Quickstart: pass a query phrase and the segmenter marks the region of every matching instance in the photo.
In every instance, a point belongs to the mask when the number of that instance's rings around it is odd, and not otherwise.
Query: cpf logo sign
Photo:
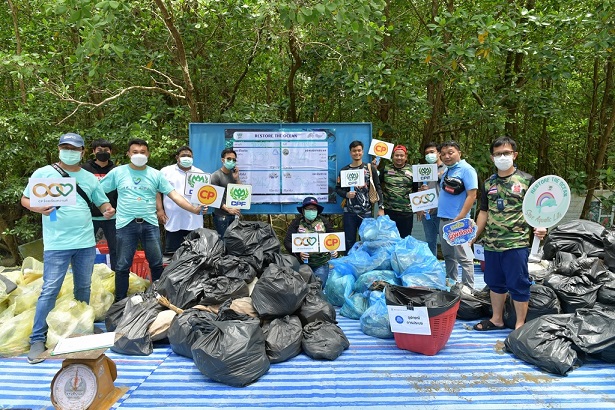
[[[251,185],[237,184],[228,184],[227,188],[226,205],[233,208],[245,209],[249,209],[251,205],[251,199],[252,187]]]

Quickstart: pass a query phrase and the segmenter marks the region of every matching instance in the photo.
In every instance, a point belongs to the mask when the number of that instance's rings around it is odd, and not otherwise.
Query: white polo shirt
[[[189,212],[181,208],[173,201],[165,195],[163,199],[163,203],[166,215],[169,219],[165,225],[165,229],[170,232],[175,232],[181,230],[187,230],[191,231],[195,229],[203,227],[203,216]],[[163,175],[178,193],[182,194],[190,202],[192,197],[185,195],[186,175],[187,171],[180,169],[177,163],[165,167],[160,170]],[[189,172],[199,172],[204,173],[201,169],[192,166]]]

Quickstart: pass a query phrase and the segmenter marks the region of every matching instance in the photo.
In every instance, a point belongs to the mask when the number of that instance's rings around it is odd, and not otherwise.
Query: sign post
[[[522,208],[525,220],[531,226],[535,228],[550,228],[559,222],[565,215],[569,207],[571,198],[570,188],[564,179],[555,175],[547,175],[536,180],[529,188],[524,198]],[[536,255],[538,252],[540,240],[536,237],[534,237],[531,250],[531,255]]]

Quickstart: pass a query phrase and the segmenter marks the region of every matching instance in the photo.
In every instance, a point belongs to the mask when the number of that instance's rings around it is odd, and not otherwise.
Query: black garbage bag
[[[608,266],[611,271],[615,271],[615,227],[611,227],[610,229],[605,229],[603,234],[604,260],[605,264]]]
[[[314,275],[313,270],[308,264],[301,264],[298,269],[294,270],[299,273],[299,274],[305,283],[311,284],[316,283],[320,284],[321,288],[324,286],[321,281],[318,277]]]
[[[309,323],[319,320],[325,322],[329,322],[336,323],[336,316],[335,307],[326,300],[324,294],[322,293],[320,281],[309,284],[309,291],[305,298],[303,303],[297,313],[303,327],[304,326]]]
[[[202,285],[203,293],[201,298],[199,304],[207,306],[221,304],[228,299],[234,299],[249,296],[249,288],[245,281],[241,279],[231,278],[220,276],[221,277],[210,278],[204,281]]]
[[[592,308],[597,299],[598,290],[602,285],[593,283],[586,275],[568,277],[568,276],[559,275],[554,273],[548,276],[545,280],[544,285],[554,290],[560,300],[562,312],[567,313],[573,313],[580,308]]]
[[[602,260],[596,258],[592,265],[590,269],[586,271],[586,275],[593,283],[600,284],[606,284],[615,281],[615,273],[610,271],[607,267]]]
[[[216,314],[210,312],[192,308],[186,310],[181,314],[176,316],[171,323],[167,336],[172,350],[177,354],[192,359],[192,346],[195,341],[202,336],[209,333],[216,328],[211,323],[216,320]]]
[[[615,310],[607,309],[578,309],[567,325],[572,342],[580,349],[586,353],[591,354],[598,354],[606,349],[615,345]]]
[[[328,322],[317,321],[307,324],[303,329],[302,347],[306,355],[314,359],[334,360],[342,354],[342,352],[348,348],[350,344],[343,331],[336,324]]]
[[[606,305],[615,306],[615,280],[609,282],[602,285],[598,292],[597,301],[601,303]]]
[[[526,318],[526,323],[536,318],[546,315],[561,313],[561,308],[559,300],[554,290],[546,286],[537,284],[532,284],[530,287],[530,298],[528,302],[528,310]],[[505,306],[503,318],[505,326],[511,329],[515,328],[517,318],[513,300],[508,294]]]
[[[279,363],[290,359],[300,354],[302,349],[301,345],[303,334],[303,328],[301,322],[297,316],[286,316],[282,318],[277,318],[263,325],[262,329],[265,336],[266,344],[266,349],[267,355],[271,363]]]
[[[427,307],[429,317],[434,317],[446,312],[455,306],[460,299],[460,295],[455,293],[437,289],[407,287],[403,287],[394,285],[387,285],[385,288],[385,296],[387,305],[398,306],[422,306]]]
[[[309,290],[308,285],[301,279],[300,275],[288,267],[282,267],[272,264],[266,268],[261,277],[256,283],[251,295],[253,306],[261,318],[267,319],[271,319],[293,314],[302,304]]]
[[[586,220],[574,220],[569,222],[562,224],[551,230],[545,240],[543,248],[543,259],[552,260],[555,256],[557,251],[563,251],[571,253],[579,257],[585,254],[590,257],[596,257],[603,258],[604,254],[603,233],[606,229],[598,223]]]
[[[224,244],[216,231],[206,228],[198,228],[187,234],[184,240],[173,256],[171,261],[176,260],[188,255],[200,255],[206,258],[205,265],[209,268],[214,268],[218,259],[219,259],[225,254]]]
[[[244,221],[237,219],[226,230],[224,236],[224,241],[226,248],[226,253],[230,255],[240,256],[244,256],[249,263],[256,269],[257,273],[261,273],[265,268],[267,259],[266,255],[273,253],[280,253],[280,243],[271,225],[258,221]]]
[[[575,255],[565,252],[557,252],[556,257],[555,273],[567,276],[577,276],[582,274],[589,270],[593,264],[598,258],[594,257],[590,257],[583,255],[577,258]]]
[[[232,307],[233,299],[229,298],[220,306],[218,312],[216,320],[220,321],[239,320],[248,320],[253,319],[253,317],[245,313],[235,311]]]
[[[196,340],[192,348],[192,355],[196,366],[202,374],[211,379],[231,386],[242,387],[254,382],[269,370],[270,362],[266,353],[265,339],[258,319],[242,321],[217,321],[211,322],[216,329]]]
[[[490,290],[486,285],[484,289],[480,290],[471,289],[471,293],[463,292],[461,290],[462,284],[456,284],[451,288],[451,292],[460,295],[460,304],[456,316],[457,319],[464,320],[476,320],[485,317],[490,316],[489,311],[491,307],[490,294]],[[469,287],[465,287],[465,291]]]
[[[272,263],[281,267],[290,267],[295,271],[299,271],[301,265],[298,260],[294,255],[283,254],[274,252],[265,253],[265,267]]]
[[[118,323],[115,332],[122,335],[114,344],[110,349],[117,353],[129,355],[141,355],[143,356],[151,354],[153,350],[153,345],[149,329],[150,325],[156,318],[159,312],[168,309],[161,305],[153,294],[139,294],[128,298],[122,317]]]
[[[128,302],[129,298],[127,297],[112,304],[106,314],[105,321],[105,327],[107,332],[113,332],[117,327],[118,322],[119,322],[123,315],[126,303]]]
[[[179,308],[186,309],[196,305],[200,301],[203,296],[203,290],[202,283],[209,278],[213,268],[209,268],[209,257],[187,253],[180,258],[172,261],[164,270],[156,286],[159,293],[164,296],[172,303]]]
[[[244,259],[244,258],[232,255],[225,255],[218,261],[217,272],[218,276],[223,276],[231,278],[241,279],[249,283],[256,277],[257,273],[253,266]]]
[[[548,372],[560,375],[565,375],[582,365],[586,355],[575,348],[566,326],[574,314],[558,314],[556,315],[546,315],[533,320],[510,333],[505,341],[505,349],[519,358]]]

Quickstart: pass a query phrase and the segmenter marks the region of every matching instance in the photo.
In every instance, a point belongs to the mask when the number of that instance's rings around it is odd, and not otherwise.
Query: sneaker
[[[45,342],[39,341],[32,344],[30,348],[27,358],[29,364],[36,364],[44,361],[46,359],[40,356],[46,351]]]

